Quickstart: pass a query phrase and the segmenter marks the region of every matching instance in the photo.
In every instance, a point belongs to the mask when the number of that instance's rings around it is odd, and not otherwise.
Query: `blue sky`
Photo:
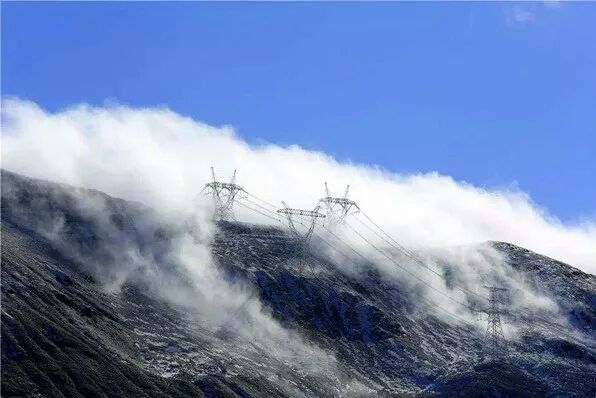
[[[596,215],[596,4],[482,3],[241,3],[2,3],[2,94],[31,100],[52,111],[79,102],[101,105],[110,100],[136,106],[168,105],[171,109],[215,125],[230,124],[248,141],[295,144],[329,153],[340,159],[379,165],[394,172],[438,172],[484,187],[516,185],[562,220],[573,221]]]

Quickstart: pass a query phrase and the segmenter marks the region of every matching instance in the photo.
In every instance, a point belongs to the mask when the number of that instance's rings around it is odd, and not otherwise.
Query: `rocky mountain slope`
[[[509,341],[509,358],[491,362],[485,355],[486,340],[483,331],[465,323],[449,322],[421,306],[417,295],[404,284],[384,279],[371,264],[362,263],[359,273],[341,273],[315,243],[307,252],[299,251],[296,242],[283,229],[238,223],[220,223],[210,248],[221,275],[231,283],[239,281],[253,289],[270,317],[314,350],[311,358],[293,361],[272,351],[265,340],[234,331],[242,321],[242,305],[237,313],[225,314],[230,321],[214,331],[187,307],[158,296],[147,275],[167,275],[185,281],[184,273],[167,256],[172,241],[182,235],[193,233],[195,226],[162,223],[151,209],[97,192],[37,180],[2,171],[2,396],[122,396],[153,396],[261,397],[282,396],[330,397],[343,396],[580,397],[596,397],[596,278],[565,264],[507,243],[491,242],[493,247],[507,257],[509,267],[525,276],[535,290],[554,299],[567,323],[526,312],[509,321],[517,324],[522,334]],[[157,271],[133,259],[150,258]],[[316,263],[317,272],[310,272],[303,263]],[[320,364],[322,357],[332,358],[330,366]],[[121,282],[118,289],[109,288],[117,281]]]

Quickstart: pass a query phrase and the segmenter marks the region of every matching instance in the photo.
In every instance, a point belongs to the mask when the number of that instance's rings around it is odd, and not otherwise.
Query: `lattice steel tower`
[[[360,211],[360,209],[355,201],[348,199],[349,189],[349,184],[347,186],[343,197],[332,197],[329,192],[327,182],[325,182],[325,197],[319,201],[326,207],[326,221],[331,224],[339,224],[344,223],[348,215],[356,213]]]
[[[487,336],[490,347],[489,355],[493,361],[507,356],[507,348],[501,324],[501,316],[508,313],[501,308],[503,303],[502,292],[506,291],[507,289],[499,287],[489,286],[485,286],[489,291],[489,307],[483,311],[488,315]]]
[[[289,227],[292,233],[298,241],[298,254],[303,255],[306,251],[307,246],[313,234],[317,219],[322,218],[326,218],[324,214],[319,213],[320,206],[318,205],[312,210],[293,209],[288,207],[284,202],[281,204],[285,207],[276,211],[280,214],[284,214],[287,219]],[[307,227],[307,233],[300,233],[296,226],[296,222],[297,222]],[[303,260],[298,260],[300,265],[302,266],[307,263]],[[304,222],[295,220],[294,217],[300,217]],[[312,272],[313,270],[312,264],[310,266]]]
[[[246,192],[243,188],[235,183],[236,177],[236,171],[235,169],[229,183],[216,181],[217,180],[213,167],[211,167],[212,181],[206,184],[203,190],[208,194],[212,194],[214,205],[214,220],[234,220],[233,207],[235,199]]]
[[[277,213],[286,215],[289,227],[293,234],[302,245],[306,245],[312,236],[318,218],[325,218],[325,215],[318,212],[320,207],[318,204],[311,212],[310,210],[294,209],[290,208],[282,201],[284,208],[277,210]],[[300,217],[308,220],[307,228],[307,232],[303,235],[296,227],[294,217]],[[299,222],[300,223],[304,225],[305,223]]]

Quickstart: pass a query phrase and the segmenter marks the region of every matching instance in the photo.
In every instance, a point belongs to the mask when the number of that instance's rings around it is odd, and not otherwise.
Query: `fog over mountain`
[[[4,168],[27,175],[97,189],[112,195],[141,202],[166,212],[184,212],[195,207],[198,192],[210,178],[210,167],[214,166],[221,179],[228,179],[234,169],[238,169],[238,182],[248,191],[278,206],[283,199],[292,207],[312,208],[323,195],[323,181],[329,181],[332,192],[339,196],[347,183],[351,185],[351,195],[374,220],[383,220],[383,227],[402,243],[412,247],[450,246],[494,240],[508,241],[567,262],[589,273],[596,273],[596,225],[594,220],[582,220],[575,224],[563,223],[533,202],[527,194],[512,187],[484,189],[436,173],[407,175],[394,173],[374,166],[341,162],[326,154],[294,146],[284,147],[271,144],[251,145],[239,138],[231,126],[214,127],[178,114],[166,108],[134,108],[115,104],[97,107],[80,104],[51,114],[34,103],[18,99],[4,99],[2,115],[2,162]],[[239,220],[258,221],[257,216],[239,207]],[[208,204],[209,197],[201,197]]]
[[[318,235],[306,252],[301,250],[296,239],[283,228],[235,222],[210,225],[194,218],[179,220],[163,217],[148,206],[111,197],[103,193],[34,179],[2,171],[2,394],[8,396],[121,396],[327,397],[412,396],[592,396],[595,391],[591,378],[596,368],[596,346],[594,342],[596,278],[570,266],[510,244],[495,242],[450,250],[463,262],[441,263],[442,284],[427,285],[403,272],[388,272],[376,259],[353,261],[349,272],[322,246]],[[460,290],[462,270],[495,256],[500,259],[488,269],[478,268],[483,277],[510,289],[503,318],[507,357],[491,359],[484,318],[473,319],[470,308],[479,299]],[[399,261],[395,263],[409,270],[411,264]],[[463,305],[448,302],[455,296]],[[432,253],[445,261],[448,255]]]
[[[593,220],[570,226],[555,219],[516,189],[481,189],[439,174],[399,175],[372,166],[343,163],[325,154],[296,147],[247,144],[229,127],[211,127],[163,108],[137,109],[119,105],[100,107],[77,105],[54,114],[21,99],[4,99],[2,114],[2,395],[99,396],[494,396],[593,396],[596,391],[590,379],[596,369],[596,240],[596,228]],[[319,223],[309,244],[302,246],[275,211],[283,199],[291,207],[313,209],[324,195],[323,182],[328,181],[333,194],[340,195],[347,183],[361,210],[339,225]],[[237,169],[237,182],[246,190],[234,207],[235,220],[214,222],[212,199],[201,191],[210,178],[211,165],[224,181]],[[486,336],[487,284],[508,289],[502,300],[506,358],[491,357]]]

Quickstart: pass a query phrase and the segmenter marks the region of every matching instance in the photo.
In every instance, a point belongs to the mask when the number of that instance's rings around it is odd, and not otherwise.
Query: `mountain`
[[[165,221],[151,208],[94,191],[30,178],[2,170],[2,397],[37,396],[157,397],[161,396],[234,397],[436,396],[455,397],[596,397],[596,277],[563,263],[508,243],[490,241],[489,245],[507,258],[507,271],[519,273],[535,291],[552,299],[560,309],[559,319],[530,311],[520,311],[509,321],[518,326],[519,334],[508,339],[508,356],[493,361],[486,355],[486,333],[470,324],[450,321],[421,303],[419,292],[406,283],[385,278],[372,264],[362,261],[359,271],[341,272],[317,242],[304,251],[285,229],[222,221],[208,247],[219,274],[232,286],[248,286],[262,303],[263,318],[276,321],[271,324],[254,324],[242,304],[230,313],[195,312],[181,297],[188,295],[201,307],[201,292],[195,294],[185,269],[180,269],[170,255],[184,236],[200,241],[202,226],[189,221]],[[280,324],[281,348],[266,336]],[[212,328],[205,315],[222,317],[221,327]],[[304,265],[315,263],[316,271]],[[297,355],[287,355],[283,346]]]

